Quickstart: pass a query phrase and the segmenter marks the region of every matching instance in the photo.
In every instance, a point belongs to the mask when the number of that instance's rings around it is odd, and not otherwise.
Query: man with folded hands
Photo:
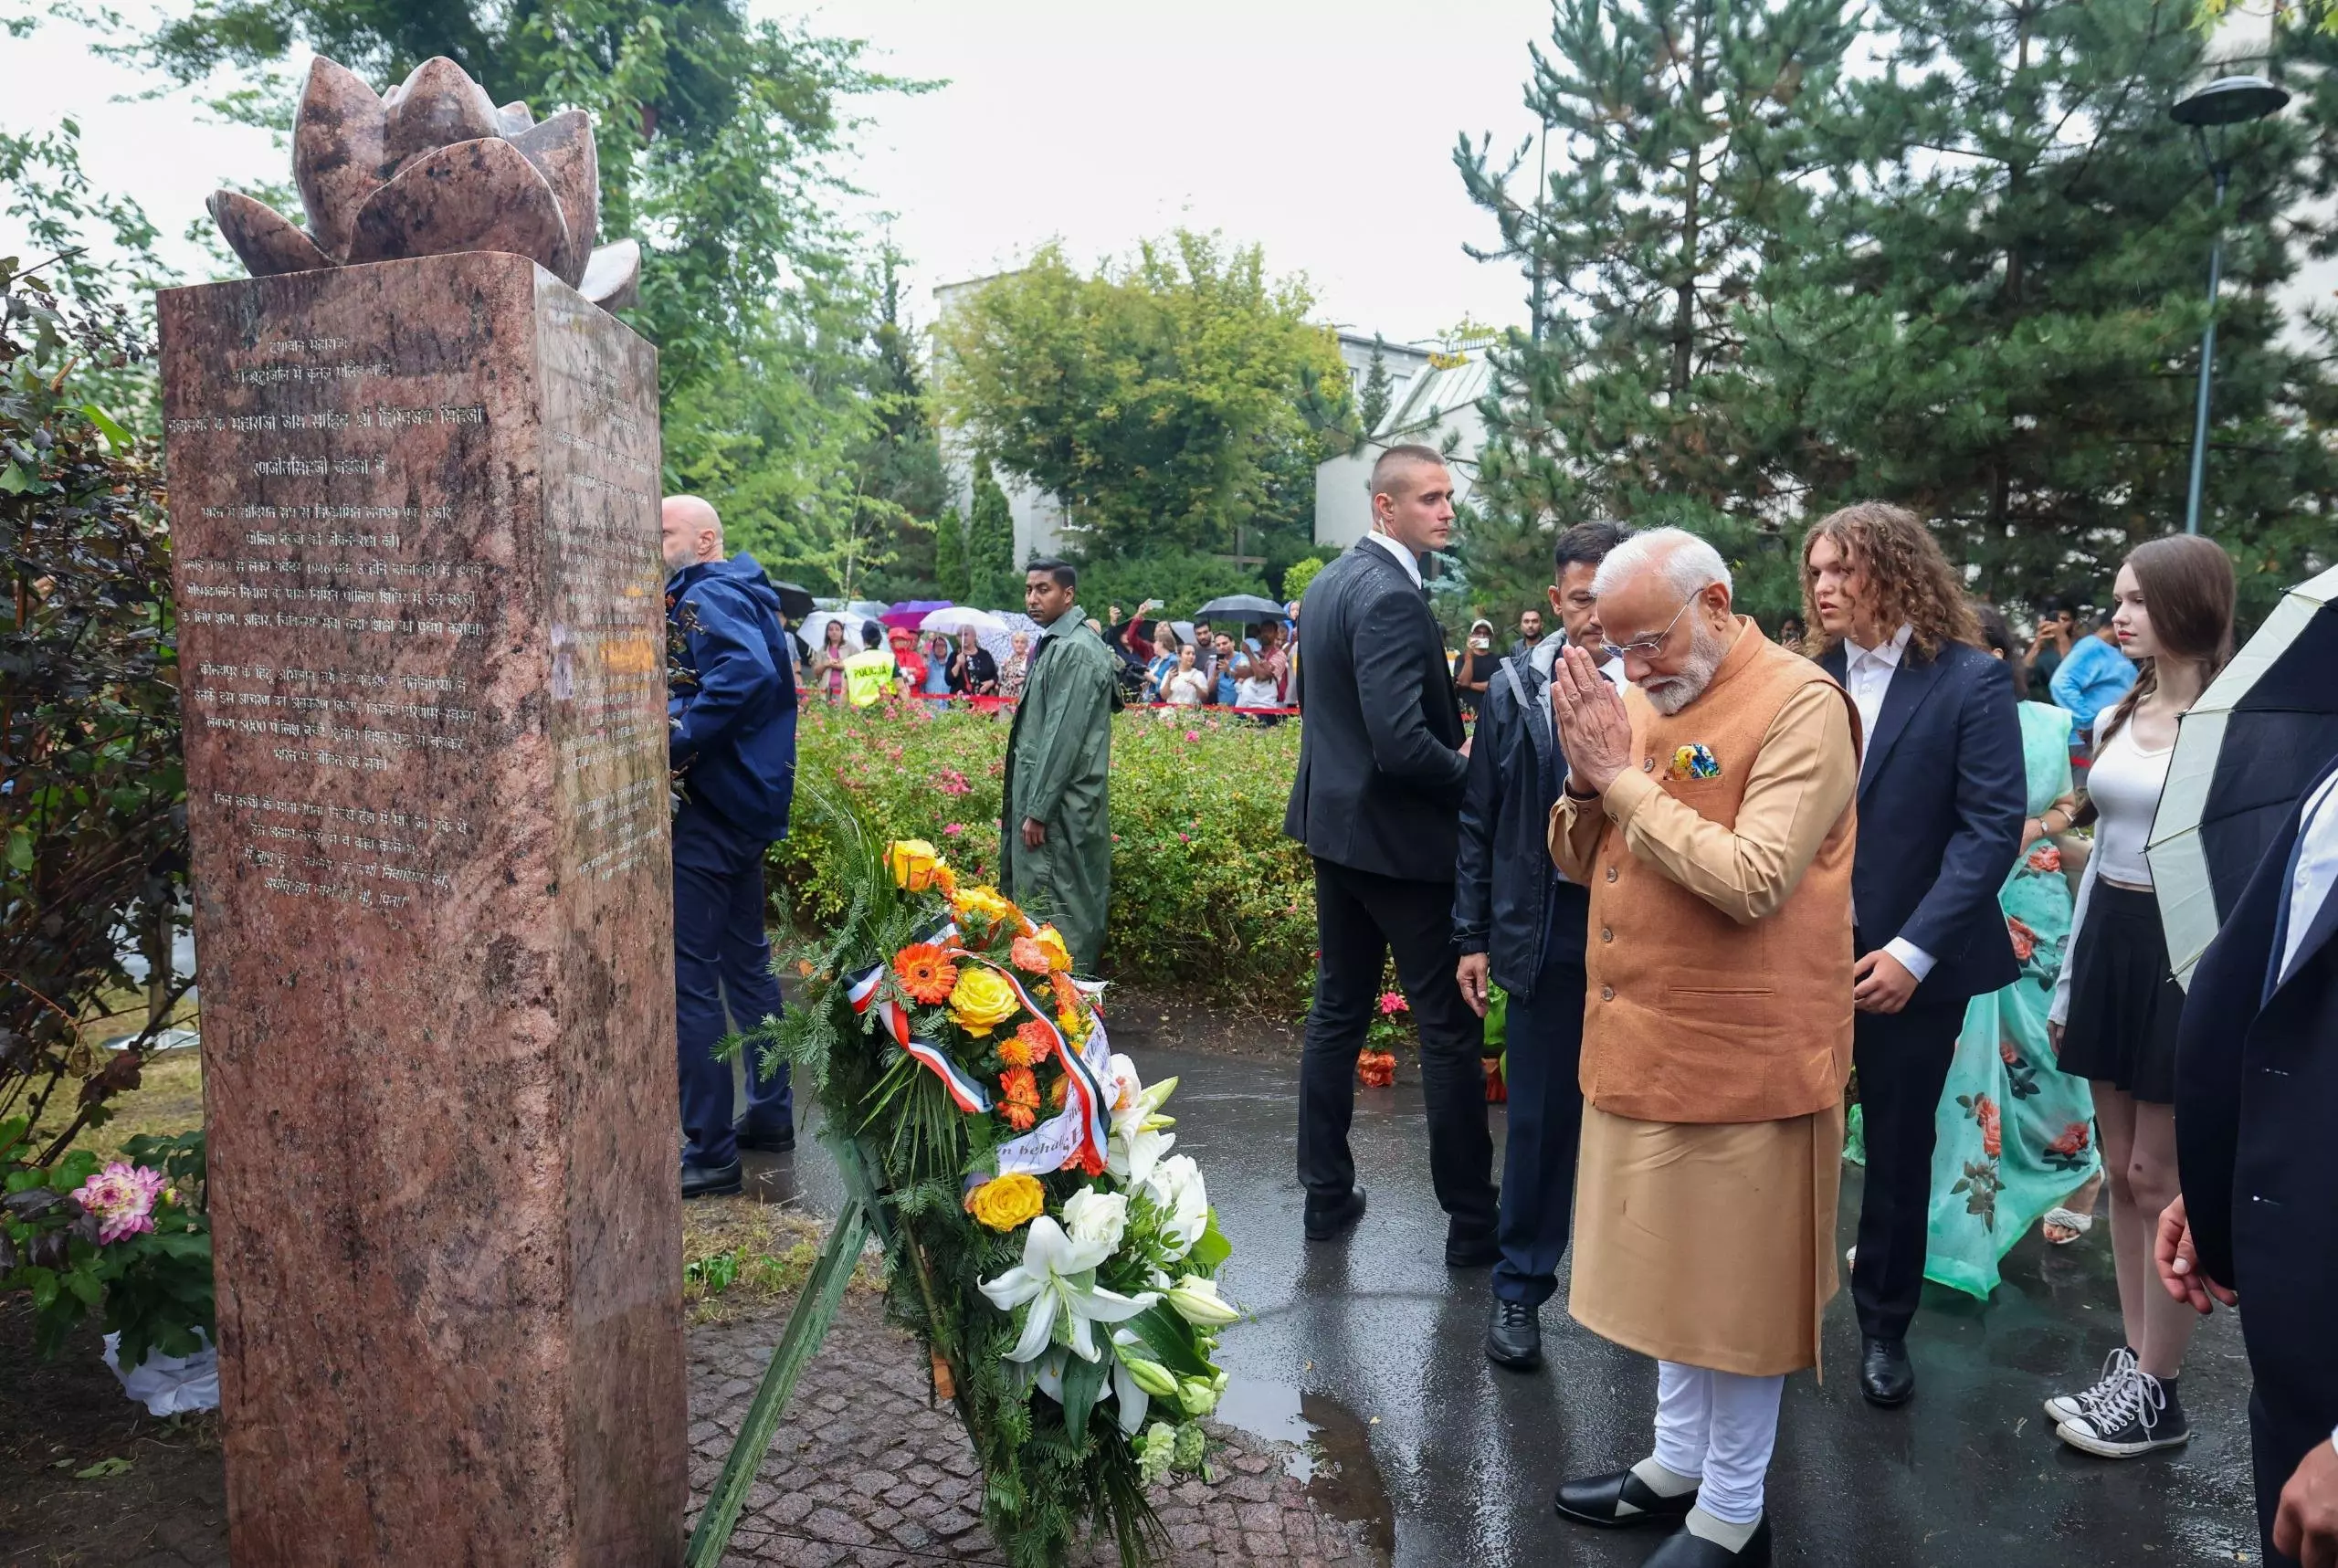
[[[1606,555],[1593,582],[1608,654],[1622,658],[1633,689],[1620,697],[1581,647],[1565,650],[1550,689],[1568,776],[1552,815],[1548,845],[1560,870],[1591,889],[1580,1081],[1584,1101],[1569,1310],[1591,1331],[1659,1361],[1654,1450],[1627,1469],[1565,1482],[1555,1502],[1562,1516],[1596,1527],[1677,1526],[1647,1561],[1657,1568],[1749,1568],[1773,1560],[1764,1493],[1785,1374],[1817,1364],[1820,1312],[1838,1287],[1833,1242],[1852,1026],[1851,881],[1859,763],[1857,711],[1840,685],[1732,611],[1732,577],[1711,545],[1676,528],[1638,533]]]

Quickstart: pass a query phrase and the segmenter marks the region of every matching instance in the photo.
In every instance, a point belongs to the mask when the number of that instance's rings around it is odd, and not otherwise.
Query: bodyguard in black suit
[[[1313,858],[1320,956],[1301,1065],[1296,1153],[1310,1240],[1331,1239],[1361,1216],[1364,1205],[1349,1145],[1355,1068],[1390,952],[1420,1033],[1433,1186],[1448,1217],[1448,1263],[1467,1268],[1494,1261],[1496,1204],[1480,1054],[1483,1029],[1456,984],[1452,922],[1458,816],[1467,768],[1462,719],[1418,570],[1418,555],[1448,542],[1452,522],[1451,480],[1440,456],[1426,447],[1395,446],[1380,456],[1372,476],[1374,531],[1322,571],[1307,589],[1301,616],[1301,664],[1307,673],[1301,752],[1284,827]]]
[[[2236,1290],[2255,1386],[2249,1407],[2257,1503],[2269,1565],[2338,1562],[2338,1353],[2333,1344],[2338,1320],[2338,890],[2331,886],[2338,843],[2338,763],[2307,789],[2193,973],[2179,1036],[2175,1108],[2182,1196],[2168,1213],[2177,1229],[2188,1220],[2192,1279]],[[2159,1245],[2164,1279],[2175,1247],[2164,1220]],[[2207,1295],[2195,1289],[2193,1304],[2208,1310]]]
[[[1977,627],[1956,579],[1922,521],[1900,508],[1864,502],[1822,519],[1805,541],[1806,582],[1810,612],[1832,644],[1818,662],[1848,690],[1859,710],[1864,739],[1853,883],[1856,1011],[1854,1053],[1868,1162],[1851,1286],[1863,1339],[1861,1392],[1873,1404],[1897,1406],[1913,1394],[1913,1377],[1902,1342],[1922,1293],[1936,1117],[1968,1000],[2014,983],[2019,971],[1997,895],[2021,848],[2027,795],[2016,691],[2008,668],[1979,647]]]

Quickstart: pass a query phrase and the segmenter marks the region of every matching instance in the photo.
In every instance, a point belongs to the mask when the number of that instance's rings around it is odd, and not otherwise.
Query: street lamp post
[[[2185,533],[2199,533],[2216,342],[2216,312],[2221,282],[2221,213],[2232,169],[2227,144],[2227,127],[2265,119],[2286,106],[2291,94],[2259,76],[2240,75],[2216,79],[2173,104],[2169,113],[2178,122],[2190,127],[2213,180],[2217,225],[2212,244],[2207,296],[2209,313],[2203,337],[2185,511]]]

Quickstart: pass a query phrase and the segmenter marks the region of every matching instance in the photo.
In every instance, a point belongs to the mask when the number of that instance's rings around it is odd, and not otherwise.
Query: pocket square
[[[1721,776],[1722,766],[1710,747],[1702,742],[1680,746],[1675,752],[1669,771],[1669,776],[1676,781],[1713,779]]]

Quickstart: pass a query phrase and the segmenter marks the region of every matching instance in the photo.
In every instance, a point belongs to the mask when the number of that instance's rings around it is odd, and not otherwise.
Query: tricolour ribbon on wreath
[[[1062,1169],[1086,1156],[1100,1169],[1108,1156],[1109,1112],[1113,1092],[1108,1045],[1101,1015],[1096,1016],[1085,1047],[1075,1052],[1048,1012],[1037,1004],[1016,973],[988,959],[969,953],[969,958],[992,969],[1008,983],[1027,1009],[1048,1029],[1067,1076],[1066,1105],[1059,1114],[997,1149],[999,1173],[1045,1173]],[[1093,995],[1093,988],[1081,986],[1082,991]]]
[[[939,1078],[962,1113],[981,1114],[991,1110],[991,1100],[982,1085],[961,1068],[938,1044],[912,1035],[906,1012],[894,998],[877,999],[886,968],[881,963],[848,982],[848,996],[857,1015],[865,1015],[875,1005],[879,1023],[902,1051]],[[926,940],[947,940],[957,935],[955,925],[947,925]]]

